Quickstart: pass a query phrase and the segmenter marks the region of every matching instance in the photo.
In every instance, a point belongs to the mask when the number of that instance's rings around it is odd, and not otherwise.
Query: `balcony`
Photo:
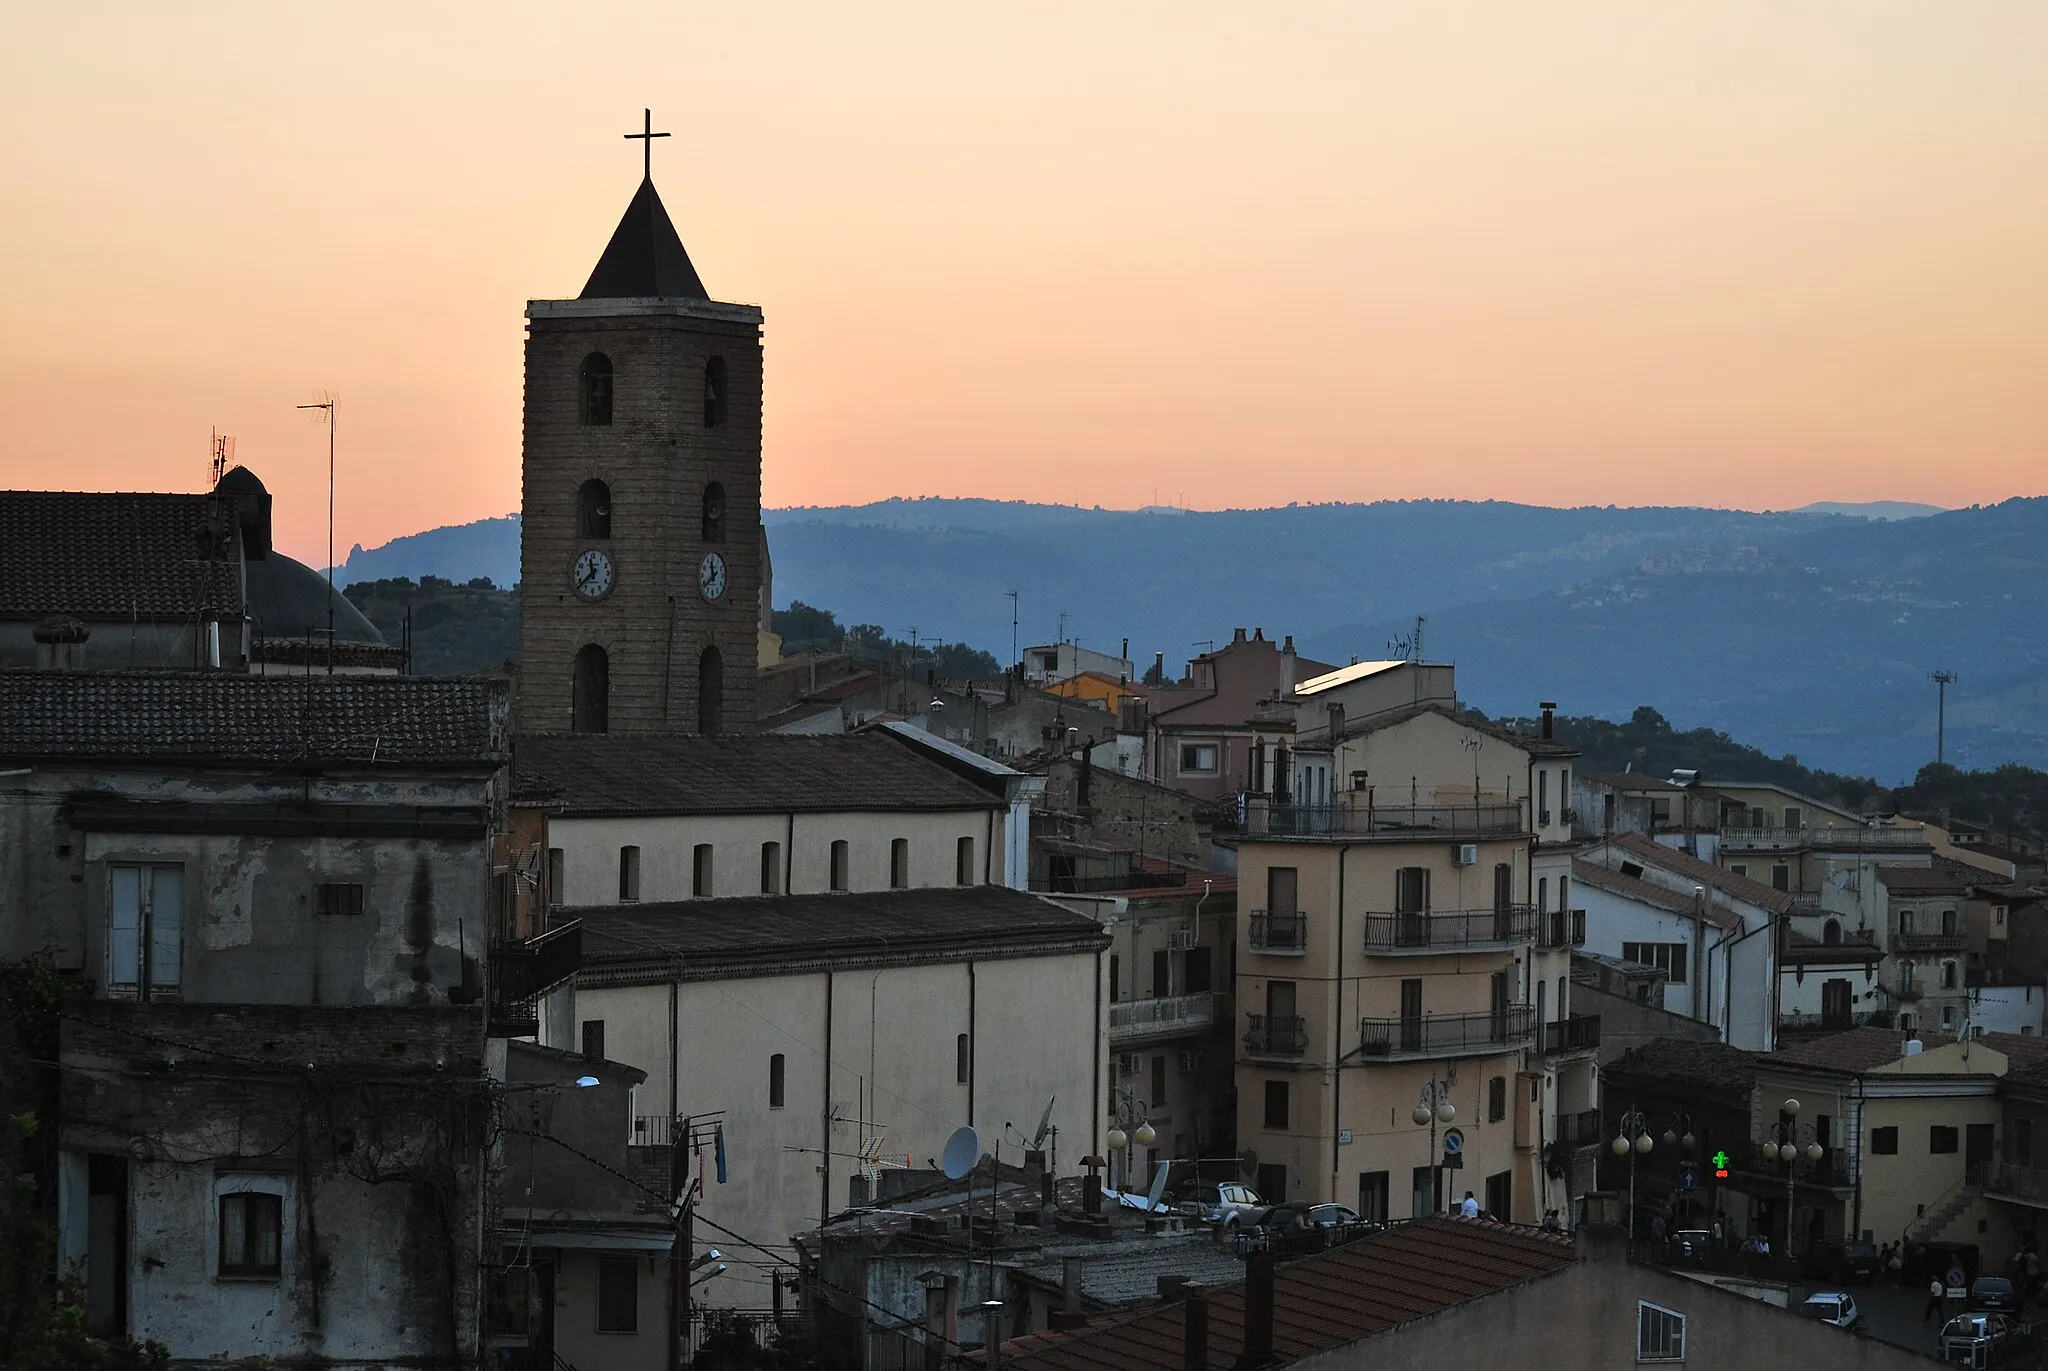
[[[1430,1014],[1392,1018],[1368,1018],[1361,1021],[1361,1051],[1368,1059],[1397,1060],[1490,1055],[1531,1045],[1536,1029],[1532,1006],[1514,1003],[1499,1011],[1457,1014]]]
[[[1852,1185],[1845,1158],[1839,1149],[1826,1148],[1818,1162],[1808,1162],[1802,1159],[1792,1164],[1795,1185],[1809,1185],[1827,1188],[1840,1188]],[[1780,1187],[1784,1184],[1787,1166],[1785,1162],[1763,1156],[1759,1144],[1746,1144],[1735,1154],[1731,1170],[1739,1175],[1770,1180]]]
[[[1571,1148],[1600,1147],[1606,1142],[1599,1109],[1559,1115],[1557,1121],[1558,1141]]]
[[[1254,910],[1249,913],[1248,944],[1253,951],[1278,955],[1304,955],[1306,950],[1307,918],[1302,912],[1273,912]]]
[[[1921,829],[1858,825],[1837,827],[1797,828],[1743,826],[1722,828],[1719,846],[1723,852],[1767,853],[1772,852],[1794,852],[1810,848],[1895,851],[1927,847],[1927,840]]]
[[[1935,953],[1964,951],[1966,944],[1965,935],[1960,932],[1900,932],[1893,936],[1893,949],[1898,952]]]
[[[1364,945],[1366,952],[1389,955],[1502,950],[1533,939],[1537,914],[1529,904],[1483,909],[1429,910],[1397,913],[1368,911],[1364,915]]]
[[[1833,1014],[1806,1012],[1781,1012],[1777,1024],[1780,1035],[1806,1035],[1839,1032],[1862,1026],[1892,1028],[1895,1016],[1894,1012],[1888,1009]]]
[[[1566,910],[1537,911],[1535,917],[1536,942],[1540,948],[1551,949],[1582,946],[1586,938],[1586,911],[1582,909]]]
[[[1984,1191],[1989,1198],[2037,1209],[2048,1208],[2048,1172],[2025,1164],[2007,1161],[1992,1163],[1985,1178]]]
[[[1113,1045],[1153,1038],[1168,1038],[1206,1030],[1215,1023],[1215,994],[1205,991],[1181,995],[1115,1003],[1109,1007],[1109,1040]]]
[[[492,1036],[528,1036],[538,1031],[538,997],[573,978],[581,966],[581,921],[571,920],[524,941],[499,943],[490,949],[491,988],[489,1030]]]
[[[1321,805],[1271,804],[1259,797],[1246,797],[1246,832],[1280,836],[1337,836],[1414,841],[1470,841],[1528,836],[1530,827],[1522,804],[1443,806],[1377,806],[1355,791],[1333,803]]]
[[[1247,1018],[1247,1031],[1244,1037],[1244,1046],[1247,1056],[1258,1057],[1298,1059],[1305,1055],[1307,1044],[1305,1018],[1301,1016],[1277,1016],[1250,1014]]]
[[[1543,1025],[1541,1050],[1549,1056],[1598,1049],[1601,1039],[1601,1017],[1596,1015],[1588,1016],[1572,1015],[1565,1019]]]

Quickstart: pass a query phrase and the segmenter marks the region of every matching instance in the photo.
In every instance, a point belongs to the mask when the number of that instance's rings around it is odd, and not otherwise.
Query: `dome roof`
[[[325,578],[308,566],[273,550],[267,557],[246,562],[247,612],[263,634],[275,638],[305,637],[309,629],[316,635],[324,634],[328,620],[329,587]],[[382,644],[384,640],[375,626],[337,589],[332,592],[335,640],[340,643]]]

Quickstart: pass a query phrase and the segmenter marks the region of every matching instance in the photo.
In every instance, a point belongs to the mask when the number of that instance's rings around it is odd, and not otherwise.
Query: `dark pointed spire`
[[[708,299],[708,295],[650,178],[643,180],[579,297],[583,299],[658,297]]]

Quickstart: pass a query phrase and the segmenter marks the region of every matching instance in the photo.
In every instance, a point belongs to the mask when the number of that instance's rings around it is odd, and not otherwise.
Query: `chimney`
[[[1082,1180],[1082,1208],[1084,1213],[1092,1215],[1100,1214],[1102,1210],[1102,1183],[1100,1177],[1092,1167]]]
[[[1541,724],[1540,737],[1545,740],[1552,740],[1554,736],[1554,722],[1557,705],[1554,701],[1542,701],[1539,706],[1541,713]]]
[[[1265,641],[1262,627],[1255,626],[1253,633],[1253,641],[1257,642],[1261,642]]]
[[[1153,672],[1155,676],[1161,683],[1165,682],[1163,662],[1165,657],[1163,651],[1156,651]]]
[[[1297,662],[1292,637],[1288,634],[1280,650],[1280,663],[1279,694],[1283,697],[1292,693],[1296,684],[1297,670]]]
[[[1238,626],[1234,630],[1233,644],[1241,644],[1246,642],[1246,631],[1242,626]]]
[[[1081,1291],[1083,1263],[1079,1257],[1065,1257],[1061,1264],[1061,1298],[1063,1311],[1069,1314],[1081,1313]]]
[[[1235,1371],[1261,1371],[1273,1362],[1275,1284],[1273,1259],[1270,1252],[1255,1252],[1247,1258],[1242,1352],[1235,1364]]]
[[[1205,1294],[1197,1287],[1190,1287],[1186,1298],[1183,1349],[1183,1371],[1209,1371],[1208,1346],[1208,1303]]]
[[[1123,637],[1120,658],[1127,661],[1129,657],[1129,642],[1128,637]]]

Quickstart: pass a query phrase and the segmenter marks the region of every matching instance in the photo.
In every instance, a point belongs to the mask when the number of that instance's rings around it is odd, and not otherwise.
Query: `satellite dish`
[[[1160,1166],[1148,1193],[1147,1213],[1158,1212],[1161,1207],[1161,1202],[1171,1170],[1170,1164]]]
[[[945,1145],[942,1157],[942,1173],[949,1179],[959,1179],[971,1172],[977,1163],[981,1152],[978,1132],[970,1125],[963,1125],[953,1132]]]
[[[1051,1125],[1051,1116],[1056,1097],[1048,1099],[1035,1133],[1031,1146],[1034,1151],[1042,1150],[1049,1133]]]

